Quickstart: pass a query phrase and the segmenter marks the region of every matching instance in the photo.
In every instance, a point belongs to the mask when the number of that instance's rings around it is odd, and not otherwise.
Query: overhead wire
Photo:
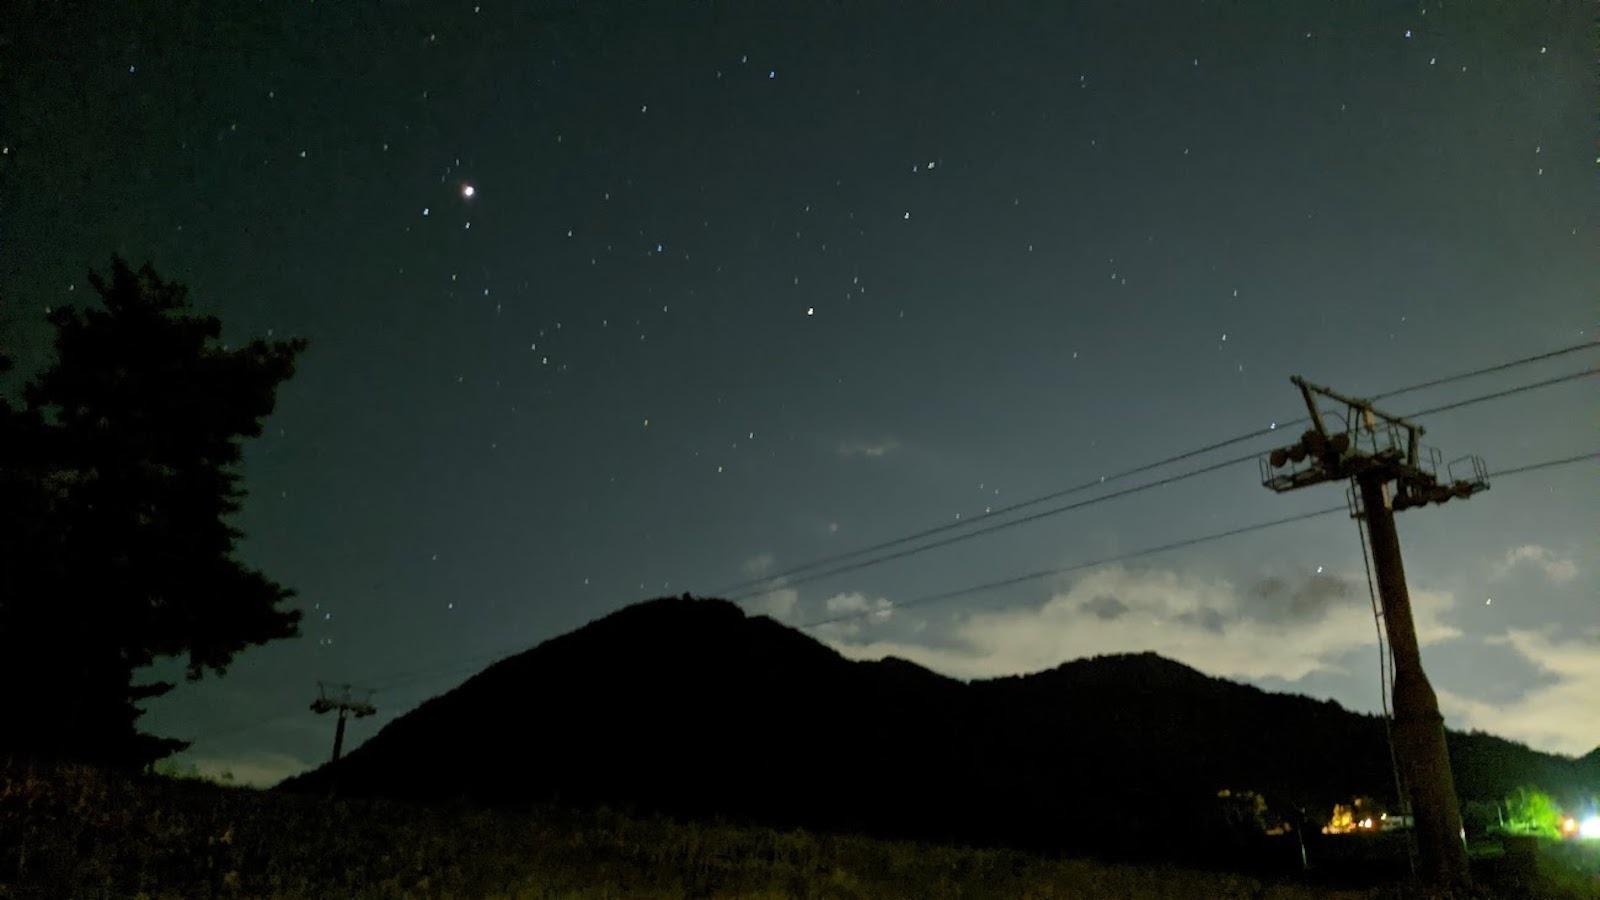
[[[1065,496],[1084,491],[1183,461],[1308,422],[1309,416],[1301,416],[1218,441],[1128,469],[1000,507],[981,518],[945,523],[901,536],[815,559],[778,571],[726,585],[714,593],[721,596],[737,594],[758,585],[780,586],[795,576],[811,570],[951,531],[970,528],[976,523],[1007,515]],[[1552,350],[1404,386],[1373,395],[1370,399],[1379,400],[1499,372],[1599,347],[1600,343],[1588,341]],[[1441,408],[1413,414],[1418,415],[1445,410]]]
[[[1270,434],[1310,420],[1300,417],[1176,454],[1159,460],[1003,507],[985,518],[946,524],[817,560],[770,575],[746,581],[723,593],[730,594],[740,586],[769,585],[761,590],[734,594],[735,599],[749,599],[781,586],[812,581],[902,558],[1055,515],[1131,495],[1237,465],[1255,458],[1256,454],[1238,457],[1064,506],[1057,507],[1012,520],[1003,520],[953,537],[797,578],[791,576],[836,562],[954,530],[966,528],[1058,498],[1100,486]],[[1586,342],[1409,385],[1372,395],[1372,399],[1383,399],[1531,364],[1599,346],[1594,342]],[[1588,369],[1411,413],[1412,417],[1442,412],[1595,374],[1598,369]],[[374,691],[386,691],[438,675],[462,671],[467,659],[435,667],[414,670],[376,685]],[[515,651],[501,654],[485,654],[472,659],[472,664],[514,656]],[[1215,539],[1237,533],[1232,531],[1203,539]],[[1270,525],[1247,526],[1250,531]],[[1162,547],[1145,552],[1174,548]]]
[[[1519,358],[1495,365],[1479,368],[1413,384],[1386,392],[1373,395],[1367,399],[1374,401],[1386,399],[1405,393],[1409,393],[1470,378],[1477,377],[1559,357],[1584,350],[1600,347],[1600,341],[1587,341],[1542,353]]]
[[[1260,522],[1071,565],[1037,571],[860,611],[856,611],[796,625],[800,629],[808,630],[855,619],[990,591],[1073,572],[1199,545],[1235,536],[1322,517],[1348,510],[1349,506],[1341,504],[1277,519]],[[440,666],[400,673],[376,684],[372,691],[376,693],[414,682],[475,670],[481,661],[497,662],[526,652],[527,648],[511,650],[460,659]],[[1501,470],[1490,474],[1490,478],[1500,478],[1568,465],[1587,460],[1600,460],[1600,451],[1593,451]],[[205,734],[193,740],[209,740],[274,724],[291,718],[286,715],[272,720],[250,723]]]
[[[729,585],[718,592],[721,596],[743,591],[755,585],[772,584],[780,586],[793,576],[843,560],[898,546],[931,536],[971,527],[976,523],[1011,514],[1052,500],[1098,487],[1136,475],[1199,456],[1255,438],[1275,433],[1276,427],[1268,427],[1213,443],[1159,460],[1000,507],[980,518],[941,524],[906,535],[820,558],[773,573]]]
[[[1252,524],[1227,530],[1061,567],[1046,569],[905,601],[895,602],[864,611],[855,611],[797,625],[800,629],[809,629],[875,615],[907,607],[921,605],[989,591],[1081,570],[1124,561],[1218,540],[1242,534],[1320,517],[1347,510],[1347,506],[1339,505],[1296,515]]]
[[[899,603],[863,614],[853,613],[794,626],[803,629],[809,629],[891,609],[954,598],[961,595],[1023,582],[1092,566],[1111,563],[1263,529],[1330,514],[1346,508],[1339,506],[1235,529],[1068,567],[1023,575],[1000,583],[988,584]],[[403,673],[399,677],[377,684],[374,691],[386,691],[398,686],[438,675],[456,674],[474,667],[464,659],[455,663],[430,669]],[[482,655],[471,659],[491,659],[498,661],[525,651],[526,647],[513,651]]]
[[[806,629],[882,614],[883,612],[976,594],[1085,569],[1183,548],[1238,535],[1324,516],[1349,509],[1348,505],[1342,504],[1287,517],[1261,522],[1086,562],[1037,571],[905,601],[894,602],[871,609],[854,611],[795,626]],[[1501,478],[1600,458],[1600,450],[1489,473],[1489,478]]]
[[[764,587],[749,589],[729,595],[730,599],[742,601],[766,594],[778,589],[791,587],[909,557],[1064,513],[1176,483],[1256,459],[1259,453],[1253,453],[1211,464],[1081,501],[1040,511],[1018,518],[1000,521],[927,543],[919,544],[822,569],[788,577],[774,576],[776,580]],[[1405,417],[1412,418],[1453,410],[1600,373],[1600,368],[1591,368],[1410,413]],[[883,545],[906,543],[910,539],[898,539]]]
[[[1573,372],[1460,401],[1444,404],[1410,413],[1405,417],[1418,417],[1452,410],[1477,403],[1497,399],[1594,375],[1600,374],[1600,367]]]
[[[1053,516],[1165,486],[1254,460],[1260,455],[1253,452],[1247,455],[1230,459],[1084,500],[1036,512],[1023,517],[1002,521],[971,531],[934,541],[805,575],[783,582],[782,586],[787,587],[866,568],[1029,523]],[[742,600],[768,593],[771,587],[735,595],[729,599]]]
[[[1490,474],[1490,478],[1501,478],[1514,475],[1572,464],[1578,462],[1600,458],[1600,452],[1588,452],[1570,456],[1498,471]]]
[[[490,653],[452,661],[428,668],[416,669],[390,677],[387,681],[378,682],[373,688],[377,692],[385,692],[419,681],[425,681],[444,674],[455,674],[471,668],[481,661],[498,661],[504,658],[513,657],[523,650],[506,650],[508,652]],[[1065,512],[1069,509],[1081,508],[1096,501],[1109,500],[1115,496],[1123,496],[1163,484],[1170,484],[1175,480],[1181,480],[1185,477],[1192,477],[1239,463],[1255,456],[1251,455],[1224,461],[1204,468],[1180,474],[1169,479],[1164,479],[1160,482],[1152,482],[1146,485],[1137,485],[1133,488],[1128,488],[1113,495],[1105,495],[1100,498],[1093,498],[1085,503],[1070,504],[1064,508],[1052,509],[1048,511],[1038,512],[1025,520],[1035,520],[1048,516],[1052,516],[1058,512]],[[1570,380],[1582,375],[1592,375],[1594,369],[1587,372],[1575,373],[1550,380],[1542,381],[1531,386],[1524,386],[1506,391],[1500,391],[1453,404],[1445,405],[1449,408],[1457,408],[1477,402],[1482,402],[1504,396],[1513,392],[1527,391],[1535,386],[1545,386]],[[1586,459],[1593,455],[1579,455],[1557,460],[1553,460],[1513,469],[1504,469],[1496,477],[1512,476],[1528,471],[1573,463]],[[1024,520],[1016,520],[1016,522],[1003,522],[990,528],[984,532],[974,532],[970,534],[976,536],[1004,527],[1010,527],[1010,524],[1021,524]],[[1426,415],[1431,412],[1446,412],[1441,407],[1434,410],[1425,410],[1421,413],[1411,413],[1411,415]],[[897,557],[912,556],[912,552],[903,551],[893,555]],[[851,564],[851,569],[864,569],[866,562],[859,564]],[[1550,354],[1545,354],[1540,359],[1547,359]],[[943,543],[955,543],[955,540],[948,540]],[[830,572],[823,575],[832,575],[839,572]],[[1428,386],[1433,386],[1439,382],[1435,381]],[[922,549],[933,549],[932,545]],[[922,552],[921,548],[913,552]],[[1453,378],[1462,378],[1458,375]],[[750,594],[751,597],[759,594]]]
[[[732,599],[748,599],[778,588],[807,582],[909,556],[1040,519],[1162,486],[1239,464],[1256,457],[1253,453],[1101,496],[1032,514],[1020,519],[1002,521],[971,532],[886,555],[880,559],[860,560],[834,569],[775,585],[764,590],[735,595]],[[481,661],[497,661],[521,651],[508,651],[504,653],[484,654],[477,657],[404,673],[399,677],[376,684],[374,691],[387,691],[442,674],[453,674]],[[1467,399],[1412,413],[1417,416],[1447,411],[1595,374],[1597,370],[1589,369]],[[1387,392],[1386,397],[1494,371],[1501,371],[1527,361],[1538,361],[1595,345],[1583,344],[1539,355],[1429,381]],[[1581,455],[1501,472],[1499,477],[1547,467],[1572,463],[1589,457]],[[1193,455],[1238,441],[1231,439],[1180,456]],[[1015,509],[1037,502],[1038,498],[1011,508]],[[1267,430],[1251,436],[1272,432]],[[1117,476],[1106,476],[1108,481]]]

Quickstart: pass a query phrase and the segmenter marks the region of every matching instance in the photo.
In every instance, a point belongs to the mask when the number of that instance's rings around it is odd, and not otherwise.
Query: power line
[[[1255,438],[1274,433],[1275,426],[1254,431],[1119,472],[1004,506],[986,515],[985,519],[1007,515],[1036,505],[1179,462]],[[771,574],[730,585],[717,593],[729,594],[762,584],[780,587],[792,576],[839,561],[893,547],[953,530],[968,528],[984,519],[972,519],[964,522],[954,522],[928,528],[907,535],[824,557]]]
[[[1255,460],[1259,454],[1252,453],[1077,502],[1040,511],[1023,517],[1000,522],[975,530],[927,543],[812,573],[771,587],[739,594],[731,599],[741,600],[760,595],[777,588],[801,584],[872,566],[961,542],[1070,511],[1121,498]]]
[[[811,629],[889,611],[990,591],[1026,582],[1220,540],[1239,535],[1321,517],[1348,510],[1347,506],[1339,505],[1284,518],[1257,523],[1177,541],[1092,561],[1038,571],[906,601],[894,602],[885,607],[843,614],[795,626],[801,629]],[[527,647],[463,658],[448,664],[400,673],[374,688],[376,692],[436,676],[449,675],[474,669],[483,660],[501,661],[526,651]],[[1502,470],[1491,474],[1491,478],[1500,478],[1558,467],[1588,460],[1600,460],[1599,450]],[[296,714],[210,732],[194,739],[195,743],[279,723],[300,716]]]
[[[1004,579],[890,604],[876,609],[856,611],[798,625],[803,630],[883,613],[891,610],[926,604],[989,591],[1094,567],[1114,563],[1218,540],[1242,534],[1316,518],[1348,510],[1343,504],[1293,516],[1257,523],[1223,531],[1066,566],[1032,572]]]
[[[879,608],[847,613],[795,626],[806,629],[880,614],[887,611],[975,594],[1085,569],[1210,542],[1242,534],[1348,511],[1349,506],[1342,504],[1293,516],[1253,524],[1068,566],[1036,571],[995,581],[890,604]],[[1492,473],[1489,477],[1498,478],[1556,467],[1586,460],[1600,459],[1600,450],[1588,453],[1536,463]]]
[[[910,548],[870,560],[863,560],[823,572],[810,575],[805,578],[773,585],[763,590],[736,595],[732,599],[746,599],[789,584],[801,584],[908,556],[1065,512],[1140,492],[1239,464],[1255,458],[1257,454],[1253,453],[1247,456],[1239,457],[1083,501],[1038,512],[1022,518],[997,523],[982,529],[955,536],[933,543]],[[486,654],[436,666],[403,672],[377,684],[374,691],[386,691],[418,681],[469,670],[481,662],[496,662],[519,653],[520,649]],[[1506,390],[1491,393],[1412,414],[1414,416],[1446,411],[1594,374],[1596,370],[1586,370]],[[1500,477],[1577,462],[1592,456],[1580,455],[1502,471],[1495,476]],[[1498,371],[1521,362],[1515,361],[1480,370],[1450,376],[1450,380],[1460,380],[1484,372]],[[1443,383],[1443,378],[1388,392],[1388,396]],[[1168,460],[1183,458],[1238,442],[1238,438],[1174,457]],[[1594,345],[1586,344],[1528,358],[1528,360],[1540,360]],[[1014,510],[1076,489],[1069,490],[1018,504],[1010,508]],[[885,546],[903,543],[915,537],[888,542]],[[1253,437],[1273,432],[1269,429],[1249,435]],[[923,534],[948,530],[947,526]],[[1106,481],[1122,476],[1106,476]],[[1140,469],[1153,468],[1156,464],[1151,464]],[[1093,485],[1104,483],[1098,480]]]
[[[787,576],[838,561],[897,546],[958,528],[969,528],[980,519],[942,525],[898,538],[821,559],[771,575],[741,583],[719,593],[727,596],[740,587],[768,584],[763,590],[734,595],[734,599],[745,599],[788,584],[804,583],[911,555],[1028,522],[1184,480],[1254,459],[1254,453],[1174,476],[990,526],[956,537],[891,554],[881,559],[864,561],[789,582]],[[1308,421],[1306,416],[1177,454],[1164,459],[1006,506],[990,515],[996,517],[1191,458]],[[1521,366],[1597,347],[1595,343],[1587,342],[1414,384],[1375,395],[1374,399],[1386,398]],[[484,661],[497,662],[521,650],[478,655],[446,664],[403,672],[377,684],[374,691],[386,691],[432,677],[464,671]],[[1414,413],[1415,416],[1441,412],[1593,374],[1598,370],[1591,369]],[[1505,475],[1573,462],[1587,457],[1581,456],[1499,473]]]
[[[1530,356],[1520,358],[1503,363],[1414,384],[1372,396],[1368,399],[1374,401],[1386,399],[1395,396],[1474,377],[1485,375],[1590,349],[1600,347],[1600,342],[1589,341]]]
[[[1600,373],[1600,368],[1590,368],[1484,395],[1466,400],[1446,404],[1411,413],[1406,417],[1417,417],[1456,409],[1468,405],[1522,393],[1528,391],[1561,383]]]
[[[782,588],[803,584],[905,558],[1053,516],[1171,484],[1253,460],[1259,453],[1252,453],[1077,502],[1051,508],[1020,517],[977,528],[937,540],[806,573],[796,577],[774,576],[764,582],[755,582],[764,586],[732,594],[731,599],[745,600]],[[1412,417],[1448,411],[1600,373],[1600,369],[1589,369],[1467,399],[1409,414]],[[888,542],[884,546],[908,543],[915,536]],[[1042,497],[1013,506],[1010,510],[1037,503]],[[950,526],[944,526],[934,531],[947,530]],[[1081,486],[1062,493],[1081,490]],[[1269,432],[1254,432],[1253,437]],[[1110,480],[1109,476],[1094,484]],[[860,551],[848,555],[858,556]]]
[[[781,586],[775,582],[803,583],[893,560],[1061,513],[1137,493],[1236,465],[1256,457],[1254,453],[1079,502],[993,525],[950,538],[822,572],[791,582],[784,581],[789,576],[952,530],[970,527],[981,519],[946,524],[793,567],[782,572],[733,585],[724,593],[754,585]],[[889,609],[941,600],[1174,549],[1325,515],[1344,507],[1337,507],[1190,539],[1091,562],[1021,576],[892,605]],[[1277,432],[1279,423],[1097,479],[1003,507],[990,515],[1000,516]],[[1593,348],[1600,345],[1587,342],[1418,383],[1374,395],[1371,399],[1382,399],[1485,375]],[[1600,369],[1592,368],[1414,412],[1412,417],[1439,413],[1600,373]],[[521,651],[511,651],[461,660],[442,666],[410,671],[379,685],[375,690],[388,690],[438,674],[454,674],[485,660],[499,661]],[[1598,452],[1538,463],[1499,472],[1495,477],[1524,473],[1600,457]],[[195,740],[210,740],[289,720],[288,715],[263,722],[247,723],[202,735]],[[809,628],[880,612],[871,610],[801,625]],[[1309,420],[1303,417],[1281,423],[1286,428]],[[740,595],[753,596],[765,590]]]
[[[1537,463],[1491,473],[1490,477],[1498,478],[1567,465],[1586,460],[1600,459],[1600,451],[1596,451]]]
[[[423,681],[429,681],[435,677],[448,676],[468,671],[484,661],[488,661],[490,665],[514,656],[523,651],[525,647],[513,650],[504,650],[504,652],[482,653],[476,657],[468,657],[419,669],[412,669],[395,674],[384,681],[379,681],[374,688],[374,692],[382,692],[416,682]],[[1575,456],[1566,456],[1557,460],[1549,460],[1505,470],[1494,472],[1493,477],[1517,476],[1519,474],[1564,466],[1586,460],[1593,460],[1600,457],[1600,452],[1595,453],[1581,453]],[[1231,536],[1235,533],[1243,533],[1278,524],[1285,524],[1299,520],[1297,516],[1290,519],[1278,520],[1260,525],[1249,525],[1243,529],[1195,538],[1194,543],[1205,543],[1212,540],[1220,540],[1226,536]],[[1139,552],[1133,556],[1146,556],[1152,552],[1161,552],[1167,549],[1178,549],[1178,546],[1167,546],[1163,544],[1160,548],[1148,549]],[[932,602],[936,599],[951,599],[945,595],[931,598],[925,597],[918,599],[917,604],[924,602]],[[979,593],[977,589],[969,588],[949,596],[957,596],[968,593]],[[1217,468],[1225,468],[1231,464],[1237,464],[1239,460],[1231,460],[1224,463],[1219,463]],[[1045,573],[1034,573],[1033,577],[1043,578],[1060,572],[1047,572]],[[811,623],[801,628],[812,628],[817,625],[827,625],[825,620],[824,623]],[[1325,516],[1329,511],[1315,512],[1309,516]],[[1087,564],[1092,565],[1106,564],[1115,560],[1100,560],[1094,564]],[[993,586],[982,586],[978,589],[988,589],[1007,585],[995,585]],[[866,613],[858,613],[858,615],[871,615],[879,610],[870,610]],[[831,621],[841,621],[852,617],[841,617]],[[1031,577],[1022,577],[1015,581],[1026,581]],[[1066,570],[1082,569],[1082,565]],[[1153,483],[1145,487],[1155,487]],[[1179,544],[1179,546],[1189,546],[1189,544]],[[1254,458],[1253,454],[1247,458]],[[1044,514],[1037,514],[1036,518]],[[1132,555],[1127,559],[1133,559]]]
[[[1286,428],[1309,421],[1309,417],[1300,417],[1220,441],[1091,481],[1011,504],[993,512],[988,516],[1001,516],[1044,502],[1205,454],[1215,450],[1274,433],[1280,427]],[[821,558],[769,575],[731,585],[717,593],[726,594],[756,585],[775,581],[840,560],[895,546],[951,530],[969,527],[974,521],[947,523],[897,538]],[[1530,356],[1397,388],[1377,395],[1373,399],[1390,398],[1411,392],[1484,375],[1596,347],[1595,342],[1585,342]]]
[[[945,523],[902,536],[816,559],[777,572],[728,585],[717,591],[718,595],[751,596],[765,591],[742,593],[758,585],[768,585],[770,590],[780,587],[795,575],[838,562],[898,546],[953,530],[968,528],[975,522],[1006,515],[1058,498],[1087,490],[1260,437],[1309,421],[1308,417],[1303,416],[1242,434],[1109,475],[1004,506],[981,519]],[[1595,342],[1584,342],[1549,351],[1393,389],[1373,396],[1373,400],[1390,398],[1412,392],[1498,372],[1594,348],[1600,345]],[[1421,415],[1444,410],[1440,409],[1411,414]]]
[[[1259,454],[1253,453],[1212,464],[1082,501],[1041,511],[1021,518],[999,522],[982,529],[946,538],[942,540],[909,548],[878,557],[847,564],[767,588],[733,595],[728,598],[737,601],[755,597],[781,586],[802,584],[923,552],[1052,516],[1145,491],[1255,460]],[[380,683],[374,690],[387,690],[414,680],[411,673],[407,673],[403,678]],[[504,658],[518,651],[502,655],[489,654],[480,658]],[[426,677],[431,671],[422,671],[414,674]],[[1031,504],[1045,498],[1036,498]]]

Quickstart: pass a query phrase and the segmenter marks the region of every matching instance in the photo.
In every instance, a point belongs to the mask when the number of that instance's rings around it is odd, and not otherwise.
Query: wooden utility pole
[[[1350,481],[1353,516],[1364,518],[1382,606],[1382,619],[1392,656],[1393,749],[1412,811],[1422,878],[1448,891],[1471,886],[1460,813],[1437,698],[1423,670],[1393,513],[1408,508],[1466,498],[1488,487],[1485,467],[1478,457],[1463,457],[1447,466],[1444,481],[1439,480],[1439,454],[1420,447],[1421,426],[1374,409],[1372,404],[1296,378],[1291,379],[1303,395],[1312,425],[1296,444],[1275,450],[1262,460],[1263,484],[1279,493],[1331,481]],[[1319,403],[1326,398],[1343,407],[1343,420],[1330,432]],[[1455,477],[1459,466],[1464,477]]]
[[[359,700],[353,698],[353,688],[350,684],[330,685],[318,681],[319,696],[311,705],[311,711],[321,714],[337,710],[338,714],[331,760],[336,763],[341,757],[348,716],[353,715],[357,718],[375,714],[376,709],[367,699]],[[337,692],[330,688],[338,688]]]

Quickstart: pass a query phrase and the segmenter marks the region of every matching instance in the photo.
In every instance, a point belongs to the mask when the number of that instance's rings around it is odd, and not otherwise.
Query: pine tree
[[[186,746],[180,741],[139,733],[139,701],[169,692],[171,682],[135,683],[138,670],[158,659],[185,657],[188,679],[223,673],[235,654],[248,647],[296,635],[300,611],[285,608],[293,593],[236,558],[239,531],[228,523],[246,495],[238,470],[243,438],[258,436],[281,383],[290,377],[304,341],[254,341],[233,349],[220,344],[220,320],[191,311],[184,286],[162,280],[148,265],[137,271],[115,257],[108,277],[89,276],[104,308],[59,308],[50,314],[56,333],[54,362],[27,385],[20,408],[0,402],[0,674],[11,700],[0,749],[137,768]]]

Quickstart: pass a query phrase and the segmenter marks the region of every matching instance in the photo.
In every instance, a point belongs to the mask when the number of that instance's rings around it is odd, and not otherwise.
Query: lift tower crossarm
[[[331,760],[335,763],[341,758],[347,719],[350,716],[361,718],[375,714],[377,710],[370,700],[356,699],[353,695],[354,687],[348,684],[334,685],[318,681],[319,696],[310,706],[311,711],[320,714],[337,711],[338,714]]]
[[[1308,410],[1309,417],[1316,431],[1327,438],[1327,431],[1321,416],[1321,412],[1315,401],[1313,391],[1317,388],[1298,376],[1292,376],[1291,380],[1300,389]]]
[[[1309,414],[1316,431],[1325,438],[1329,436],[1313,394],[1320,394],[1360,412],[1369,431],[1376,431],[1376,419],[1380,419],[1392,426],[1406,430],[1408,438],[1406,452],[1407,466],[1416,467],[1418,463],[1420,437],[1426,432],[1423,427],[1399,416],[1389,414],[1375,408],[1369,400],[1348,396],[1328,387],[1312,383],[1299,376],[1292,376],[1291,380],[1301,391],[1307,405]]]

